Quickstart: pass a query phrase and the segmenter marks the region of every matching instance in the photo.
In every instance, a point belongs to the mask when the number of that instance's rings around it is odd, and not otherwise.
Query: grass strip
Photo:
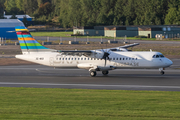
[[[17,120],[21,119],[56,120],[63,119],[61,120],[73,119],[71,120],[82,119],[90,120],[94,119],[103,120],[120,119],[125,120],[129,119],[138,120],[149,120],[153,119],[164,120],[180,119],[180,92],[171,92],[149,91],[131,91],[109,90],[93,90],[71,89],[61,89],[39,88],[6,88],[0,87],[0,119],[10,119]]]
[[[31,32],[31,35],[34,36],[42,36],[55,37],[72,37],[70,35],[74,33],[72,32]]]
[[[31,32],[31,35],[34,36],[41,36],[56,37],[73,37],[75,36],[70,36],[74,33],[72,32]],[[157,39],[155,38],[142,38],[130,37],[126,37],[127,40],[144,40],[149,41],[147,40],[151,41],[155,41]],[[172,39],[168,38],[170,39],[165,39],[162,41],[180,41],[180,39]],[[101,36],[87,36],[90,38],[102,39],[101,38]],[[102,36],[103,39],[114,39],[114,37],[112,37]],[[125,37],[117,37],[115,38],[116,40],[121,39],[125,39]],[[86,38],[88,37],[86,36],[77,36],[77,38]]]
[[[31,35],[34,36],[41,36],[56,37],[73,37],[75,36],[70,36],[74,33],[72,32],[31,32]],[[155,40],[155,38],[138,38],[132,37],[128,37],[125,39],[133,40],[141,40],[139,39],[146,40]],[[101,36],[88,36],[90,38],[94,38],[99,39],[97,38],[101,39]],[[114,37],[110,37],[102,36],[103,39],[114,39]],[[77,38],[87,38],[87,36],[81,36],[77,36]],[[116,39],[124,39],[126,38],[124,37],[116,37]]]

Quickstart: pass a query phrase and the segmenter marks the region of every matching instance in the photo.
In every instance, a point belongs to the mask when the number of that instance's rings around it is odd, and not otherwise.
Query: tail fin
[[[22,53],[29,52],[46,52],[53,51],[53,49],[50,49],[43,46],[34,39],[31,35],[29,31],[26,27],[21,26],[17,26],[16,28],[15,26],[15,30],[17,34],[17,35],[20,45],[22,52]]]

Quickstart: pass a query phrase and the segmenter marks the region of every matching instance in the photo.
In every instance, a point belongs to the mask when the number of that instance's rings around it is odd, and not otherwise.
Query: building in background
[[[30,22],[32,21],[32,17],[31,17],[28,15],[15,15],[17,18],[18,19],[21,21],[23,21],[24,18],[28,19],[26,20]],[[9,19],[13,16],[11,15],[5,15],[4,13],[4,18]]]
[[[25,26],[27,26],[34,25],[34,21],[32,20],[33,18],[28,15],[6,15],[4,10],[4,19],[11,19],[13,17],[17,17],[14,19],[17,19],[23,22],[24,22]]]
[[[74,27],[73,29],[73,33],[76,34],[78,33],[79,34],[91,36],[100,36],[117,37],[123,37],[125,36],[130,37],[141,36],[149,38],[154,38],[158,35],[160,35],[164,37],[165,38],[169,38],[180,37],[179,35],[180,33],[180,26],[176,26],[160,25],[147,25],[143,26],[143,25],[141,26],[104,26],[86,27]]]
[[[21,20],[15,19],[0,19],[0,38],[7,39],[17,39],[17,34],[14,32],[7,32],[10,31],[15,31],[15,27],[18,26],[24,26],[23,22],[19,21]]]
[[[179,37],[180,31],[180,26],[177,26],[173,25],[175,26],[161,25],[157,25],[159,26],[142,26],[138,27],[139,36],[145,36],[149,38],[157,38],[158,36],[162,36],[164,38],[174,38],[178,37],[179,39],[180,35]]]
[[[103,29],[105,29],[104,33],[105,31],[105,36],[112,37],[125,37],[123,36],[131,37],[138,36],[138,27],[124,26],[108,26]]]

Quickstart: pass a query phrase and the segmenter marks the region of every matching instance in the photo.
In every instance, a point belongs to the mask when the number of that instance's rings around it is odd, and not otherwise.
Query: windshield
[[[157,54],[152,56],[154,57],[152,58],[164,58],[164,55],[162,54]]]

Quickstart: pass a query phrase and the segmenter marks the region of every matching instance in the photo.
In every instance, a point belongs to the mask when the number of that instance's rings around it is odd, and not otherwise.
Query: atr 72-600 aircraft
[[[96,76],[97,71],[102,71],[102,75],[107,75],[109,72],[109,70],[120,69],[159,69],[160,72],[163,76],[164,72],[163,69],[172,65],[172,61],[165,57],[161,53],[157,52],[152,52],[151,50],[146,52],[136,52],[128,51],[127,48],[133,46],[138,45],[137,43],[129,45],[127,45],[115,48],[103,49],[84,51],[65,51],[50,49],[43,46],[34,39],[30,34],[27,28],[20,26],[15,28],[18,38],[22,52],[22,55],[16,55],[16,58],[36,63],[40,64],[57,68],[78,68],[85,69],[89,70],[90,74],[92,77]]]

